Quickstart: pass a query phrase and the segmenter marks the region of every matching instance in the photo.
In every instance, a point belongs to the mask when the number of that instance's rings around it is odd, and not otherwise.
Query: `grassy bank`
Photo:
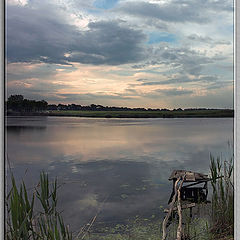
[[[19,112],[9,111],[5,114],[8,116],[51,116],[80,117],[113,118],[217,118],[234,117],[234,111],[227,109],[218,109],[214,110],[210,109],[206,109],[204,110],[182,110],[154,111],[149,110],[145,111],[133,111],[129,110],[123,111],[103,111],[83,110],[79,110],[75,111],[71,110],[53,110],[45,112]]]
[[[64,111],[65,110],[55,111],[51,111],[46,115],[51,116],[67,116],[88,117],[92,117],[115,118],[199,118],[203,117],[216,118],[229,117],[233,117],[234,114],[233,110],[225,110],[222,109],[218,110],[187,110],[181,111],[177,110],[165,111],[114,111],[72,111],[68,110]]]

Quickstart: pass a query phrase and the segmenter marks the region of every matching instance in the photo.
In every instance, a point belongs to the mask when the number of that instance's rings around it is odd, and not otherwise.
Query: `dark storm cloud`
[[[63,56],[68,49],[69,42],[73,34],[71,34],[77,30],[72,27],[68,27],[67,25],[61,24],[56,20],[50,19],[48,14],[46,15],[35,9],[31,9],[26,7],[8,6],[7,11],[7,56],[8,62],[30,62],[39,61],[53,63],[64,63],[67,61]]]
[[[135,16],[159,19],[163,21],[170,22],[188,22],[205,23],[211,20],[210,19],[211,15],[206,14],[210,10],[229,11],[233,11],[233,5],[232,1],[227,0],[223,1],[202,0],[184,1],[175,0],[167,3],[162,4],[142,2],[125,2],[118,7],[117,10],[118,11]]]
[[[81,31],[72,25],[62,23],[58,16],[54,19],[51,15],[43,13],[43,10],[31,9],[27,7],[8,6],[7,11],[7,56],[8,62],[39,62],[63,64],[67,64],[70,62],[74,62],[94,64],[98,65],[103,64],[114,65],[140,61],[143,56],[143,48],[141,48],[142,41],[145,40],[145,36],[141,31],[132,29],[115,21],[104,21],[88,23],[89,30],[85,31]]]
[[[85,44],[84,48],[80,51],[75,53],[73,51],[72,61],[81,61],[81,55],[85,56],[82,61],[83,63],[102,64],[106,64],[115,65],[132,62],[138,61],[143,58],[143,49],[140,45],[145,38],[145,35],[141,31],[135,30],[122,26],[115,22],[110,22],[103,21],[99,22],[93,22],[88,25],[90,29],[84,36],[83,39]]]

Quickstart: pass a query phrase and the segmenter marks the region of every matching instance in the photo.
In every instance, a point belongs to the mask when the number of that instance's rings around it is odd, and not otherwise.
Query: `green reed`
[[[41,172],[40,175],[40,181],[38,185],[34,190],[31,195],[27,190],[23,180],[18,190],[13,174],[11,178],[12,187],[7,196],[6,205],[7,216],[6,235],[6,239],[17,240],[23,239],[24,240],[72,240],[72,234],[64,223],[63,219],[60,214],[57,210],[57,178],[51,185],[49,181],[48,174]],[[40,210],[36,210],[35,204],[37,200],[40,202]]]
[[[233,235],[234,217],[234,196],[233,173],[233,156],[228,160],[223,161],[220,157],[214,158],[211,154],[210,159],[210,166],[211,182],[213,190],[212,201],[212,214],[211,214],[213,225],[212,232],[219,236],[228,235]]]

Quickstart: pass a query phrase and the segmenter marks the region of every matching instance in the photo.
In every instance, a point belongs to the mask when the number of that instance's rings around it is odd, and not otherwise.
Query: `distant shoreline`
[[[79,111],[62,110],[58,110],[43,112],[7,112],[5,116],[42,116],[75,117],[80,117],[103,118],[234,118],[234,110],[224,109],[218,109],[214,110],[210,109],[211,110],[205,109],[207,110],[186,110],[178,111],[180,110],[158,111],[102,111],[92,111],[94,110],[85,111],[77,110]]]

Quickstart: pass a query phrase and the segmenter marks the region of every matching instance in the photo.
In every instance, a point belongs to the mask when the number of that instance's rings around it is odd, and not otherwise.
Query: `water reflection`
[[[233,119],[97,119],[48,117],[42,118],[30,117],[28,118],[7,118],[7,153],[18,179],[25,178],[29,185],[34,186],[38,179],[39,171],[43,169],[49,172],[50,176],[57,176],[61,184],[59,200],[60,208],[64,210],[64,215],[73,228],[77,229],[95,215],[98,208],[104,202],[101,213],[98,218],[98,222],[119,222],[136,215],[149,216],[153,214],[159,216],[162,212],[161,207],[166,205],[171,189],[171,184],[167,179],[173,169],[185,169],[207,173],[208,171],[210,153],[227,155],[227,142],[233,138]]]

